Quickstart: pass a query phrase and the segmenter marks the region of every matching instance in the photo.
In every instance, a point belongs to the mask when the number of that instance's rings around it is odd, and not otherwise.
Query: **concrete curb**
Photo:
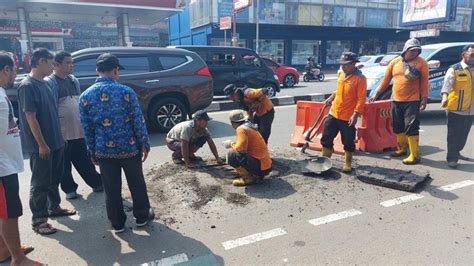
[[[323,101],[332,94],[328,94],[316,93],[312,94],[297,96],[278,96],[270,99],[275,106],[295,105],[297,101],[316,101],[318,102]],[[226,111],[230,110],[239,109],[240,107],[238,103],[230,101],[213,101],[210,106],[208,106],[204,111],[211,112]]]

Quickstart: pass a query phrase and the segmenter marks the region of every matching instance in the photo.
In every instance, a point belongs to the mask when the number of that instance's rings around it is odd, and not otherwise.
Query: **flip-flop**
[[[49,235],[53,234],[57,232],[57,229],[56,229],[46,222],[44,222],[38,225],[34,226],[33,227],[33,231],[41,235]],[[47,231],[42,231],[42,229],[47,229]]]
[[[26,255],[30,253],[34,250],[34,247],[26,245],[22,245],[21,248],[22,249],[24,254]],[[10,256],[6,258],[5,259],[0,261],[0,264],[3,263],[7,262],[11,260],[11,256]]]
[[[76,210],[72,210],[59,208],[60,209],[58,209],[54,211],[50,212],[49,217],[57,217],[68,216],[75,215],[77,213]]]

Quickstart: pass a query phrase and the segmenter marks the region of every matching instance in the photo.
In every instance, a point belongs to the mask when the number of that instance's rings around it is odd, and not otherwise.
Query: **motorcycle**
[[[304,82],[308,82],[313,80],[317,80],[321,82],[324,81],[325,77],[324,73],[322,72],[321,65],[317,64],[316,68],[312,69],[312,71],[307,71],[303,72],[303,80]]]

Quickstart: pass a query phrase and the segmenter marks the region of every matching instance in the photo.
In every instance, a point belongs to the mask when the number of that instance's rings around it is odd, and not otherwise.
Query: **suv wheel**
[[[162,132],[166,132],[170,130],[173,126],[181,122],[186,120],[187,114],[187,110],[182,102],[175,98],[164,98],[155,102],[151,107],[149,113],[149,122],[152,128],[156,129]]]
[[[277,86],[271,83],[269,83],[264,86],[264,87],[267,93],[268,98],[269,97],[273,97],[276,96],[277,92]]]
[[[296,83],[296,79],[295,75],[291,74],[289,74],[284,77],[283,84],[284,86],[289,88],[293,87]]]

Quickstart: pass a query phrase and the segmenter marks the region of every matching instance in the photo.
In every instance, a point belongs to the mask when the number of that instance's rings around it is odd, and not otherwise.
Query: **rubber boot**
[[[408,140],[407,136],[403,133],[398,133],[397,135],[396,133],[397,144],[397,148],[394,152],[389,155],[392,157],[399,157],[404,156],[407,154],[408,144]]]
[[[233,185],[236,186],[246,186],[255,182],[255,179],[252,174],[249,173],[246,169],[242,167],[239,167],[235,169],[236,171],[241,177],[233,180]]]
[[[342,170],[342,172],[347,173],[351,172],[352,170],[352,165],[351,167],[352,162],[353,152],[347,152],[346,150],[345,154],[344,163]]]
[[[419,147],[419,136],[408,136],[408,142],[409,146],[410,154],[407,158],[403,160],[403,163],[408,165],[412,165],[417,164],[420,162]]]
[[[330,149],[328,148],[322,147],[321,155],[328,158],[332,158],[331,157],[334,151],[334,149]]]

